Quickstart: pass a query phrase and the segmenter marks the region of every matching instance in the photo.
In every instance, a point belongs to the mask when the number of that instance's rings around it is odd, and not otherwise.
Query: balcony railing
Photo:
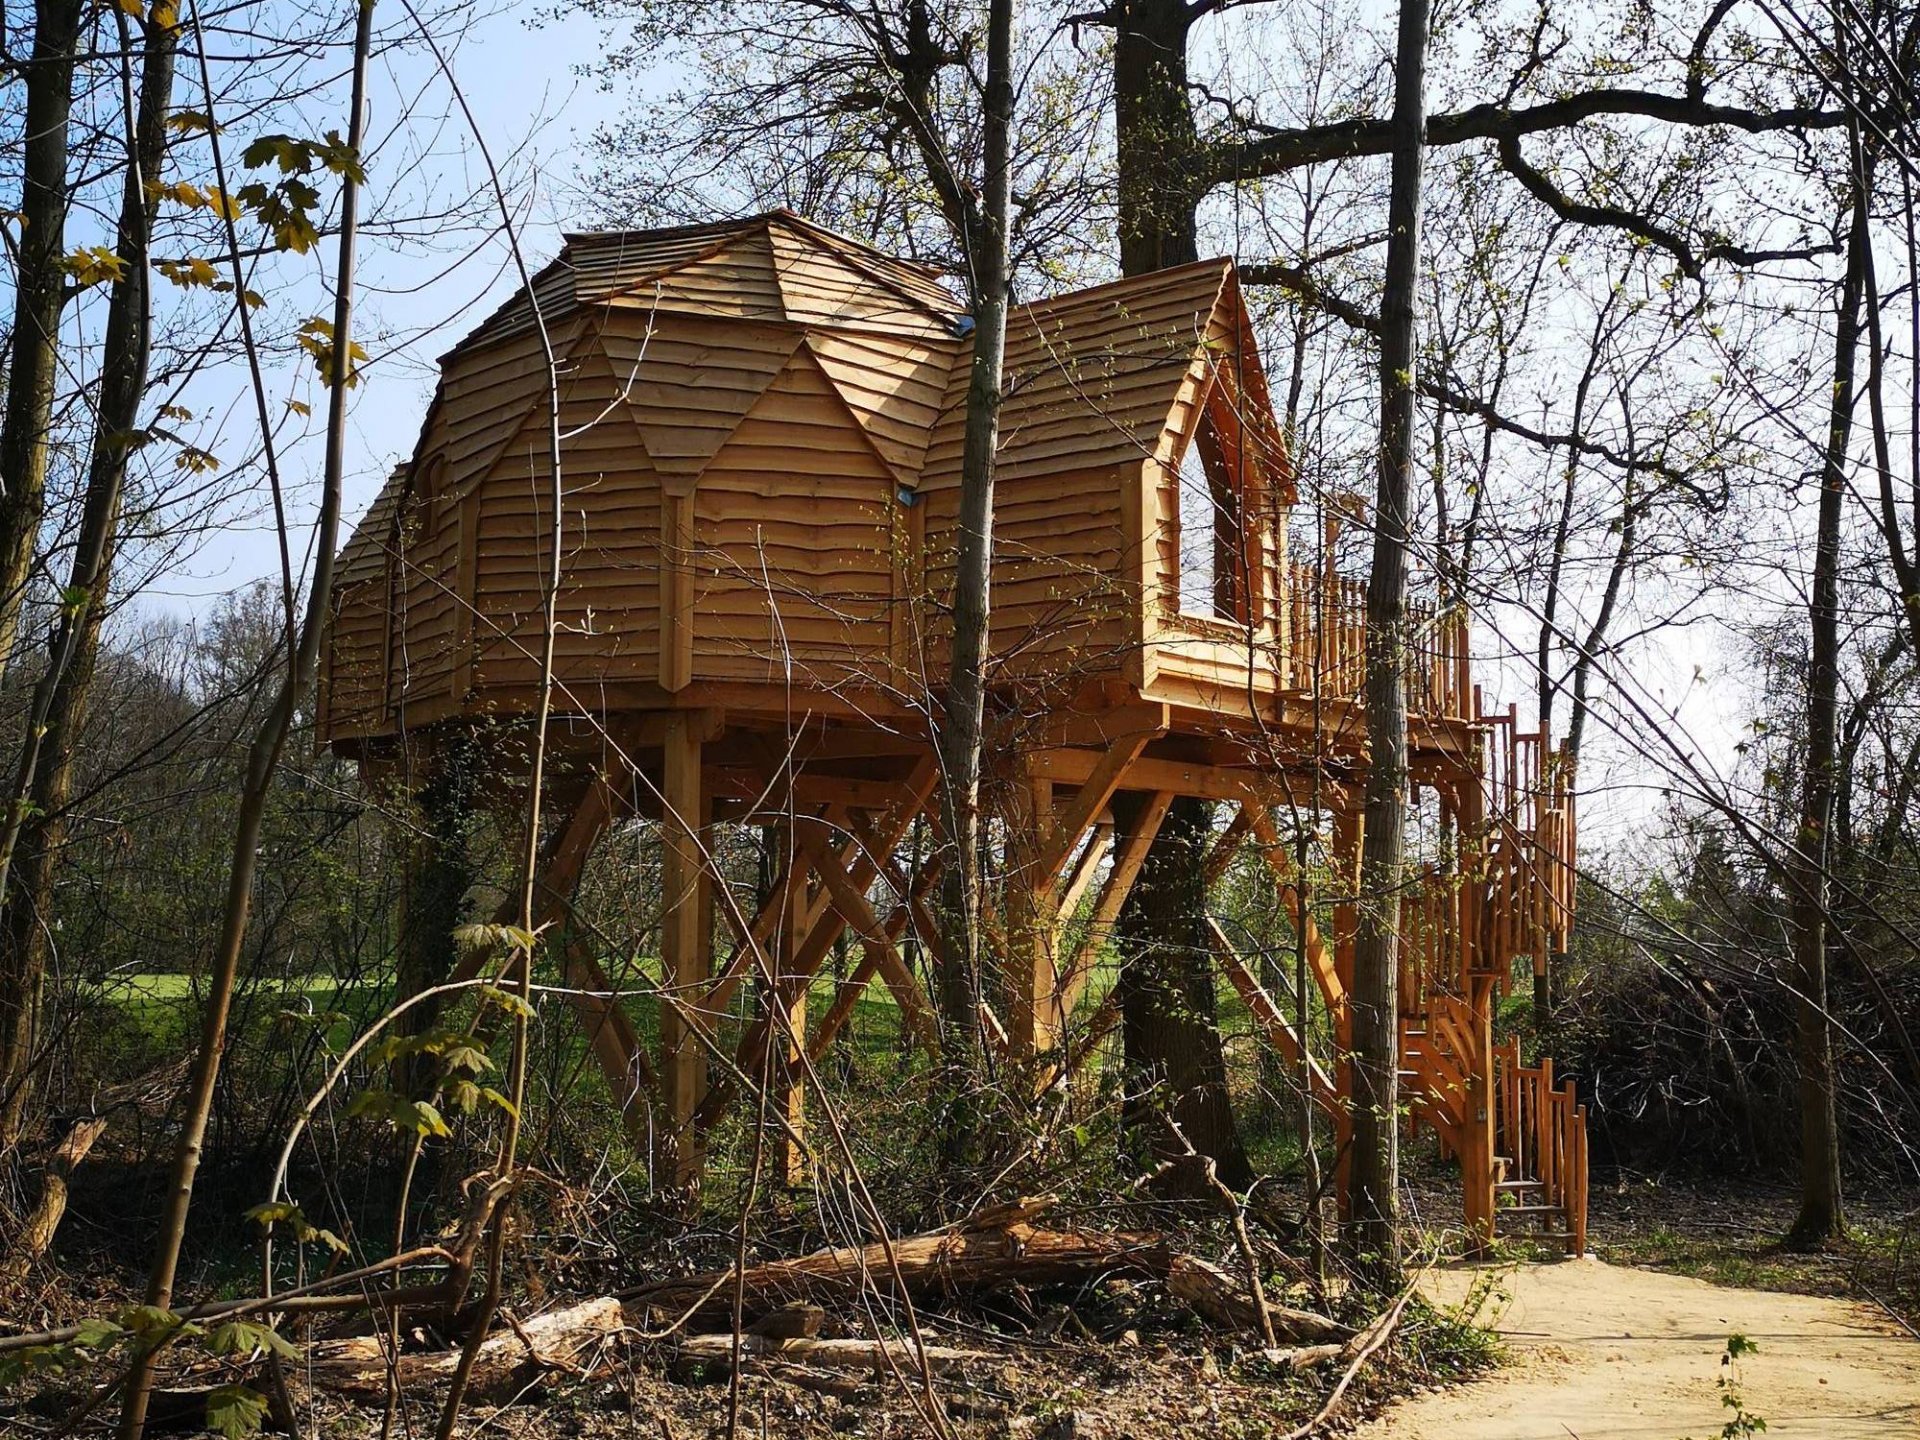
[[[1363,581],[1296,563],[1287,569],[1284,603],[1288,619],[1290,688],[1314,694],[1324,702],[1358,698],[1364,686],[1366,642],[1366,587]],[[1416,602],[1409,606],[1408,704],[1411,713],[1428,718],[1470,718],[1472,690],[1466,612],[1458,606],[1440,610],[1431,604]]]

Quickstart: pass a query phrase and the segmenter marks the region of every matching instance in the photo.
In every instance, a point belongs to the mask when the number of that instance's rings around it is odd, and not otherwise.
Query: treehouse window
[[[1222,449],[1211,407],[1184,451],[1178,471],[1178,601],[1181,614],[1246,623],[1246,534],[1242,488]]]

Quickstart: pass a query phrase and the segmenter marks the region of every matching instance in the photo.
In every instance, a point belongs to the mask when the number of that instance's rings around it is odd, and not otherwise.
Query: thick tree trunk
[[[10,810],[0,847],[0,1033],[0,1091],[7,1098],[0,1114],[0,1147],[18,1140],[31,1095],[47,958],[47,923],[52,907],[55,865],[65,834],[65,810],[70,798],[73,751],[85,718],[108,595],[123,487],[148,376],[150,333],[148,240],[158,204],[156,182],[165,157],[165,116],[170,104],[177,40],[171,26],[145,25],[141,77],[116,247],[123,271],[112,287],[102,347],[102,367],[89,473],[79,534],[67,584],[68,597],[47,669],[36,686]]]
[[[1870,234],[1863,180],[1858,176],[1836,327],[1828,435],[1822,468],[1809,614],[1810,627],[1806,751],[1796,843],[1787,865],[1792,938],[1801,1147],[1801,1207],[1788,1238],[1790,1244],[1813,1249],[1840,1235],[1844,1224],[1831,1023],[1827,1011],[1828,881],[1834,789],[1840,649],[1839,576],[1841,532],[1855,401],[1855,377]]]
[[[1238,1189],[1251,1181],[1252,1171],[1235,1126],[1219,1032],[1211,952],[1205,928],[1205,857],[1212,830],[1212,806],[1202,801],[1182,797],[1170,807],[1116,925],[1126,1096],[1123,1123],[1145,1162],[1173,1162],[1158,1186],[1160,1193],[1199,1198],[1212,1192],[1168,1124],[1176,1125],[1194,1150],[1215,1160],[1220,1180]],[[1121,797],[1114,802],[1121,831],[1131,824],[1140,805],[1135,797]]]
[[[981,941],[980,794],[993,532],[994,482],[1010,284],[1009,233],[1011,202],[1012,44],[1013,0],[994,0],[990,3],[984,123],[983,201],[967,236],[974,329],[964,438],[951,649],[938,736],[943,823],[953,856],[941,890],[945,957],[940,986],[946,1087],[953,1110],[945,1130],[947,1159],[952,1164],[970,1164],[978,1148],[982,1124],[971,1098],[983,1081],[984,1048],[980,1016],[984,994]]]
[[[0,678],[4,675],[15,644],[22,605],[42,520],[57,372],[57,337],[69,281],[64,267],[70,117],[76,54],[85,7],[73,0],[37,0],[32,62],[23,68],[25,97],[22,187],[11,350],[4,415],[0,425]]]
[[[1179,799],[1169,810],[1116,927],[1115,941],[1124,961],[1119,987],[1125,1060],[1131,1093],[1149,1076],[1158,1088],[1130,1106],[1129,1127],[1144,1152],[1163,1159],[1184,1154],[1162,1118],[1171,1116],[1197,1151],[1214,1158],[1227,1184],[1243,1185],[1251,1172],[1234,1123],[1215,1009],[1212,957],[1202,926],[1206,899],[1203,868],[1212,807],[1199,800]],[[1131,276],[1197,260],[1197,193],[1192,180],[1198,145],[1187,80],[1187,46],[1194,10],[1182,0],[1127,0],[1115,8],[1114,72],[1121,268]],[[1178,1187],[1186,1167],[1175,1167],[1168,1177]]]
[[[1367,589],[1365,701],[1369,751],[1353,986],[1353,1150],[1350,1174],[1348,1248],[1378,1285],[1397,1286],[1402,1268],[1397,1209],[1398,1157],[1398,975],[1404,808],[1408,778],[1405,676],[1408,527],[1414,453],[1416,298],[1421,253],[1420,214],[1424,156],[1427,0],[1400,0],[1386,271],[1381,310],[1381,436],[1373,554]]]
[[[475,758],[470,742],[453,735],[434,758],[435,772],[415,797],[419,827],[406,858],[403,895],[398,926],[395,999],[412,997],[449,978],[457,959],[454,932],[464,919],[463,903],[475,877],[470,845],[474,818]],[[419,1097],[434,1068],[429,1057],[404,1056],[396,1060],[394,1082],[398,1093]],[[441,1005],[435,999],[413,1006],[396,1025],[398,1035],[418,1035],[436,1025]]]
[[[1114,72],[1120,254],[1122,273],[1133,276],[1197,260],[1196,215],[1200,194],[1194,182],[1198,143],[1188,84],[1187,46],[1195,9],[1187,0],[1123,0],[1110,11],[1115,29]]]

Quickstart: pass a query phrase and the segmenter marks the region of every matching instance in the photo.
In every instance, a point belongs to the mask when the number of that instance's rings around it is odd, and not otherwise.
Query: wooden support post
[[[1334,908],[1334,968],[1342,993],[1350,996],[1353,982],[1354,949],[1357,932],[1359,868],[1364,832],[1363,812],[1355,810],[1337,813],[1334,819],[1333,882],[1338,899]],[[1350,1180],[1353,1121],[1353,1065],[1350,1030],[1340,1040],[1335,1058],[1335,1079],[1342,1101],[1335,1114],[1336,1163],[1335,1172],[1338,1213],[1343,1224],[1350,1218]]]
[[[660,610],[658,670],[660,687],[672,693],[685,688],[692,678],[695,618],[693,556],[694,538],[694,500],[692,494],[668,489],[661,494],[661,561],[659,590]]]
[[[693,715],[675,714],[663,737],[662,899],[661,950],[663,989],[681,1005],[696,1006],[706,990],[709,964],[709,898],[703,843],[702,745]],[[666,1112],[665,1171],[673,1184],[691,1190],[697,1183],[702,1157],[692,1121],[705,1089],[706,1057],[686,1022],[673,1006],[662,1006],[660,1018],[661,1074]]]
[[[1055,952],[1059,912],[1054,879],[1069,850],[1053,826],[1053,782],[1022,761],[1015,784],[1013,798],[1006,817],[1008,861],[1004,883],[1006,942],[1004,986],[1008,1001],[1009,1058],[1015,1066],[1030,1073],[1037,1059],[1057,1045],[1064,1022]],[[1084,808],[1078,799],[1069,809],[1069,818]]]
[[[785,1009],[786,1033],[776,1050],[774,1103],[788,1122],[770,1138],[775,1148],[775,1173],[783,1184],[796,1187],[806,1182],[805,1110],[803,1053],[806,1047],[810,977],[798,973],[796,965],[806,904],[804,886],[787,880],[794,872],[799,850],[787,827],[781,826],[777,832],[786,854],[786,872],[776,886],[779,914],[774,926],[771,952],[777,983],[767,1002]]]

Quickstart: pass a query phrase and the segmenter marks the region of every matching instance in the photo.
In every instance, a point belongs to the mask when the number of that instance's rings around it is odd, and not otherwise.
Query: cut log
[[[489,1337],[479,1348],[467,1390],[468,1399],[492,1404],[510,1400],[551,1371],[577,1371],[584,1356],[625,1325],[619,1301],[604,1297],[534,1317]],[[315,1389],[357,1401],[383,1401],[388,1391],[389,1367],[380,1337],[369,1336],[317,1343],[310,1349],[307,1364],[297,1368],[299,1378]],[[425,1353],[402,1353],[393,1359],[394,1377],[402,1393],[409,1394],[449,1381],[459,1361],[458,1349]]]
[[[1108,1273],[1152,1273],[1166,1266],[1150,1257],[1158,1244],[1156,1236],[1048,1231],[1020,1222],[990,1229],[944,1231],[905,1237],[886,1246],[839,1247],[747,1268],[741,1280],[749,1320],[790,1302],[804,1299],[839,1308],[868,1290],[894,1297],[902,1284],[909,1295],[950,1295],[1012,1283],[1040,1285],[1080,1282]],[[689,1325],[725,1324],[731,1313],[735,1278],[729,1269],[648,1285],[624,1297],[636,1322],[648,1328],[685,1316]]]
[[[67,1207],[71,1177],[109,1125],[107,1116],[95,1115],[77,1121],[49,1157],[42,1179],[39,1200],[14,1237],[7,1259],[0,1263],[0,1276],[10,1279],[22,1279],[49,1250]]]
[[[743,1359],[785,1361],[838,1370],[917,1373],[922,1355],[928,1367],[937,1373],[971,1361],[990,1361],[1002,1358],[993,1352],[927,1344],[917,1349],[909,1340],[778,1338],[748,1334],[740,1337],[740,1354]],[[730,1334],[688,1336],[680,1345],[678,1356],[681,1363],[730,1364],[734,1341]]]

